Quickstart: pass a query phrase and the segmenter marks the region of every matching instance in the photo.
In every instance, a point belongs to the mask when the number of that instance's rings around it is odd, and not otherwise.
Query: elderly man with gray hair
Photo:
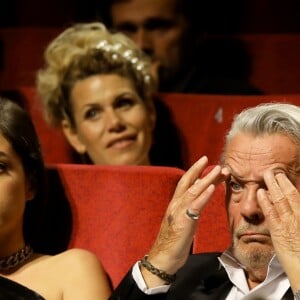
[[[146,256],[134,266],[117,288],[110,299],[121,299],[134,300],[150,298],[155,299],[200,299],[224,299],[228,300],[251,299],[300,299],[300,144],[300,108],[295,105],[283,103],[266,103],[245,110],[236,116],[227,135],[221,162],[203,177],[199,177],[208,164],[208,157],[202,157],[185,173],[179,182],[167,210],[156,240]],[[232,240],[227,250],[222,253],[205,253],[190,255],[190,249],[202,210],[211,197],[218,184],[226,184],[226,207]]]

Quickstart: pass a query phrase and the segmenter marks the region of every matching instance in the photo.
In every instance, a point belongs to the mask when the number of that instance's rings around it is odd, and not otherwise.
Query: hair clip
[[[122,53],[122,48],[125,46],[120,43],[111,44],[106,40],[102,40],[94,47],[97,49],[110,53],[113,60],[117,60],[121,57],[132,64],[133,68],[142,74],[146,83],[149,83],[151,78],[151,77],[148,71],[147,73],[146,67],[144,63],[140,61],[139,57],[135,56],[134,57],[134,52],[130,49],[125,49]]]

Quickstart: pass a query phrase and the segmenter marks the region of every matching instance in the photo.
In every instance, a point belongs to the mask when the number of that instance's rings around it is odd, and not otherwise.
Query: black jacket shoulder
[[[140,300],[144,299],[163,300],[180,300],[184,299],[189,300],[199,299],[203,300],[208,299],[222,299],[220,296],[228,293],[232,285],[231,285],[223,268],[221,268],[217,258],[221,253],[204,253],[200,254],[191,255],[185,265],[177,273],[175,282],[172,285],[168,293],[164,294],[150,295],[146,295],[139,290],[134,281],[131,275],[131,269],[113,293],[110,300]]]

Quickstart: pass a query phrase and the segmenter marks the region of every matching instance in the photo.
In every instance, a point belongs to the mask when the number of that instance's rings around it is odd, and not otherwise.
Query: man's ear
[[[62,129],[65,136],[70,144],[79,154],[83,154],[86,152],[86,148],[85,146],[80,140],[77,133],[76,129],[72,126],[68,120],[64,119],[61,123]]]

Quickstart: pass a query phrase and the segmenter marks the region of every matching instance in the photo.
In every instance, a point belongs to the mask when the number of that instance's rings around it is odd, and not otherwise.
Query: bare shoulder
[[[103,266],[102,266],[101,262],[95,254],[89,251],[84,249],[74,248],[75,249],[70,249],[65,251],[50,258],[52,264],[57,267],[58,266],[62,266],[63,268],[67,268],[68,266],[72,267],[73,272],[75,267],[82,270],[83,272],[85,268],[86,269],[89,270],[94,268],[98,269],[103,270]]]
[[[95,300],[107,300],[111,292],[110,282],[102,265],[96,255],[86,250],[80,249],[72,249],[53,256],[39,254],[35,254],[32,260],[26,264],[17,272],[9,277],[14,280],[36,291],[47,299],[52,299],[79,300],[84,299]]]
[[[100,261],[95,254],[87,250],[74,248],[63,252],[49,258],[50,269],[59,281],[64,282],[64,295],[66,295],[66,299],[95,299],[91,296],[94,295],[99,299],[107,299],[111,292],[110,285],[107,275]],[[104,297],[99,297],[100,294]],[[75,285],[77,289],[74,289]]]
[[[78,248],[74,248],[65,251],[51,257],[57,260],[64,260],[62,261],[69,260],[76,260],[87,259],[98,260],[97,256],[93,253],[87,250]]]
[[[60,277],[64,280],[67,278],[74,278],[83,276],[89,274],[93,274],[97,277],[106,277],[106,273],[100,261],[95,254],[87,250],[75,248],[74,249],[70,249],[53,256],[43,255],[39,255],[32,263],[36,269],[41,270],[47,270],[47,276],[51,277],[52,275],[56,277]]]

